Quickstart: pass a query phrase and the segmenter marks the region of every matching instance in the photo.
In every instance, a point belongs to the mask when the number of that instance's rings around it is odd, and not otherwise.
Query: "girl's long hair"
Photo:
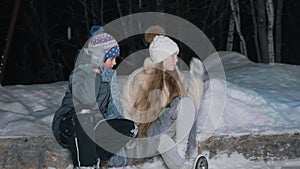
[[[151,120],[139,124],[140,136],[145,137],[147,136],[147,131],[152,123],[157,120],[163,108],[168,107],[172,103],[173,99],[183,94],[183,90],[182,92],[183,87],[179,72],[177,68],[173,71],[162,71],[162,63],[160,63],[157,68],[145,68],[141,73],[146,77],[144,80],[146,85],[140,88],[138,96],[135,101],[133,106],[140,112],[144,112],[145,119],[151,119]]]

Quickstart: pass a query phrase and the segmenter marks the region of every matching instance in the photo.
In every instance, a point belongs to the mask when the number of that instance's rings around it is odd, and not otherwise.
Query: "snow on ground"
[[[280,161],[266,161],[268,162],[260,161],[250,161],[246,159],[241,155],[236,153],[234,153],[229,157],[225,154],[221,154],[216,157],[209,160],[210,168],[211,169],[300,169],[300,163],[299,159]]]
[[[206,77],[204,97],[198,119],[198,139],[202,140],[212,135],[218,135],[225,134],[230,135],[257,134],[295,133],[300,131],[300,66],[283,64],[259,64],[251,62],[243,56],[237,53],[221,52],[220,57],[225,70],[226,80],[225,84],[220,72],[215,73],[213,69],[219,58],[211,57],[204,61],[205,68],[212,73]],[[66,88],[67,82],[56,82],[58,83],[29,85],[0,86],[0,137],[10,137],[26,135],[51,135],[52,133],[50,126],[54,111],[59,107]],[[251,169],[262,168],[277,168],[299,166],[300,159],[294,160],[259,162],[250,161],[238,154],[233,154],[229,157],[224,154],[220,154],[209,161],[211,169],[228,168],[247,168]],[[164,168],[161,160],[157,160],[153,163],[137,167],[139,168]],[[120,76],[120,81],[124,81],[126,77]]]
[[[235,153],[230,156],[229,158],[227,154],[221,154],[216,157],[209,159],[209,169],[300,169],[300,159],[287,159],[283,161],[252,161],[245,159],[242,155]],[[123,167],[118,167],[108,168],[111,169],[167,169],[163,163],[161,159],[156,159],[154,162],[150,163],[146,163],[142,165],[131,166]],[[73,165],[69,165],[66,169],[72,169]]]
[[[253,134],[266,134],[288,132],[299,132],[300,126],[300,66],[283,64],[259,64],[251,62],[244,56],[237,53],[227,52],[220,52],[219,55],[221,59],[225,72],[226,83],[223,83],[223,79],[217,75],[209,78],[206,82],[206,87],[203,101],[198,121],[201,121],[199,128],[202,133],[203,138],[199,139],[205,139],[207,135],[226,134],[230,135]],[[208,71],[219,57],[211,57],[204,61],[204,64],[208,64]],[[224,109],[221,111],[212,111],[213,107],[223,106],[215,103],[222,103],[224,100]],[[225,100],[221,99],[225,94]]]

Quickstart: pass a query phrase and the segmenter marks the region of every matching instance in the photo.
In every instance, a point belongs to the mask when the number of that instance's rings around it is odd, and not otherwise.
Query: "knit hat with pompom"
[[[168,57],[174,54],[179,52],[179,48],[177,44],[172,40],[168,37],[161,35],[160,36],[156,36],[151,43],[149,47],[149,49],[150,57],[153,63],[158,63],[164,60]]]
[[[164,35],[166,34],[164,29],[160,26],[159,25],[155,25],[150,27],[145,31],[144,38],[147,43],[151,43],[153,40],[155,36],[160,35]]]
[[[103,27],[99,26],[95,25],[97,26],[92,26],[91,30],[90,28],[90,34],[93,36],[89,39],[88,46],[88,51],[90,55],[97,58],[102,62],[106,59],[108,58],[117,57],[120,55],[120,49],[118,43],[115,38],[111,35],[107,33],[105,33]]]

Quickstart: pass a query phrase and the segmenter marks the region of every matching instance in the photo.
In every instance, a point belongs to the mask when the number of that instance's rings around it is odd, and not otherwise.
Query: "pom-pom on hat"
[[[150,57],[153,63],[158,63],[164,60],[168,57],[174,54],[179,52],[179,48],[177,44],[172,40],[168,37],[161,35],[160,36],[156,36],[151,43],[149,47],[149,49]]]
[[[107,33],[105,33],[103,27],[99,26],[92,26],[90,30],[90,33],[92,36],[89,41],[88,46],[88,50],[92,56],[96,57],[100,57],[100,60],[109,58],[114,57],[116,57],[120,55],[120,49],[118,43],[115,38],[111,35]]]
[[[150,27],[145,31],[144,37],[145,41],[149,43],[151,43],[155,36],[160,35],[165,35],[165,30],[161,27],[159,25],[155,25]]]

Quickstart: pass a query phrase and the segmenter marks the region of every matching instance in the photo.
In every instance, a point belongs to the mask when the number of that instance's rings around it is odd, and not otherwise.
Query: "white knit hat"
[[[172,55],[177,52],[177,53],[179,52],[179,48],[177,44],[174,41],[167,37],[162,35],[158,36],[156,36],[151,43],[149,47],[149,49],[150,57],[153,63],[158,63],[162,61],[167,58],[167,57]]]

